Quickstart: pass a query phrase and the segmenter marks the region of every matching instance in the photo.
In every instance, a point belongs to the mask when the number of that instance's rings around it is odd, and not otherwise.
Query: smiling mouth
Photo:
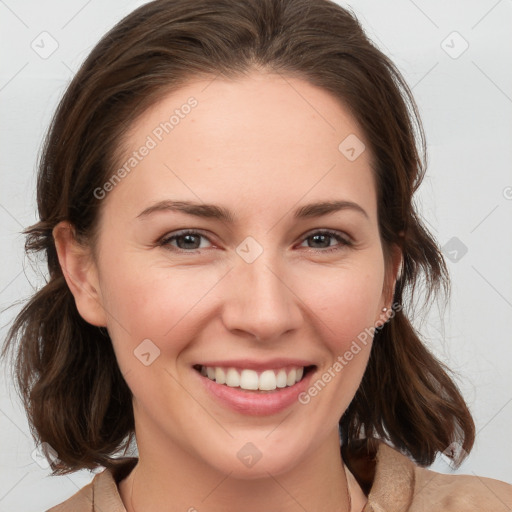
[[[272,369],[261,371],[230,367],[210,367],[197,364],[193,366],[195,370],[205,377],[219,384],[244,391],[253,392],[275,392],[293,386],[302,380],[309,373],[316,368],[314,365],[303,367],[291,367]]]

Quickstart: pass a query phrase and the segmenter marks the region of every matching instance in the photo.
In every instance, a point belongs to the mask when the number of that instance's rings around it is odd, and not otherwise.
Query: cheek
[[[350,403],[359,386],[368,362],[375,330],[375,314],[379,310],[384,276],[383,265],[376,256],[372,261],[374,265],[365,265],[357,270],[353,267],[334,271],[329,268],[330,277],[317,275],[315,280],[305,281],[301,293],[309,298],[308,305],[315,317],[315,326],[314,339],[321,340],[327,356],[315,379],[300,401],[305,405],[312,403],[322,418],[331,418],[326,423],[327,427],[336,424]]]
[[[126,369],[140,363],[134,358],[134,352],[144,340],[151,340],[162,354],[168,356],[168,363],[172,365],[174,359],[186,346],[194,335],[193,326],[200,323],[201,312],[208,304],[207,292],[214,288],[219,279],[218,275],[210,269],[202,272],[189,268],[147,267],[142,261],[134,262],[127,258],[110,265],[105,260],[105,268],[111,269],[102,276],[102,300],[108,315],[108,329],[121,367]]]
[[[298,289],[298,296],[303,297],[311,313],[316,326],[323,330],[314,337],[325,341],[331,347],[332,351],[338,353],[345,350],[346,346],[362,332],[375,325],[376,315],[379,310],[383,287],[384,273],[383,264],[376,253],[375,258],[368,258],[367,264],[363,263],[344,268],[329,268],[309,274]]]

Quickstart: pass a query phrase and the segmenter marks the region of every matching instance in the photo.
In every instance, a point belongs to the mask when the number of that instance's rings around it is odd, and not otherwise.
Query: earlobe
[[[97,268],[92,256],[90,248],[79,243],[76,238],[73,226],[68,221],[62,221],[54,227],[52,232],[59,261],[64,277],[70,290],[74,297],[77,309],[82,318],[89,323],[96,326],[106,326],[106,317],[100,294]]]

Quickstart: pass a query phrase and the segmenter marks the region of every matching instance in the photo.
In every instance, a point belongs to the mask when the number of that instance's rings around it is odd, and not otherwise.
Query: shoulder
[[[381,441],[367,439],[342,449],[345,462],[367,496],[368,502],[363,511],[374,512],[397,510],[413,512],[439,512],[474,512],[486,510],[497,512],[512,510],[512,485],[493,479],[470,475],[445,475],[419,466],[399,451]]]
[[[512,485],[498,480],[472,475],[448,475],[435,472],[424,468],[415,467],[415,481],[411,512],[430,510],[442,510],[448,512],[492,510],[494,512],[508,511],[512,510]]]
[[[89,512],[93,511],[94,495],[94,488],[95,482],[101,475],[97,475],[91,482],[65,501],[57,505],[46,511],[47,512]]]
[[[53,507],[45,512],[100,512],[108,510],[110,512],[126,512],[118,490],[118,483],[129,474],[137,462],[137,458],[127,458],[119,461],[119,464],[113,469],[106,469],[95,476],[91,482],[65,501]]]

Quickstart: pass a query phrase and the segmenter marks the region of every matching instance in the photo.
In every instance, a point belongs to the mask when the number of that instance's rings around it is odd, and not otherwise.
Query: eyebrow
[[[173,211],[180,212],[202,218],[214,218],[231,224],[236,221],[236,216],[229,210],[224,207],[213,204],[198,203],[190,201],[181,201],[163,200],[143,210],[137,217],[143,219],[156,212],[167,211]],[[345,210],[350,210],[358,212],[362,214],[369,219],[367,212],[358,204],[352,201],[341,200],[337,201],[329,201],[313,203],[302,206],[295,210],[294,215],[294,219],[314,218]]]

